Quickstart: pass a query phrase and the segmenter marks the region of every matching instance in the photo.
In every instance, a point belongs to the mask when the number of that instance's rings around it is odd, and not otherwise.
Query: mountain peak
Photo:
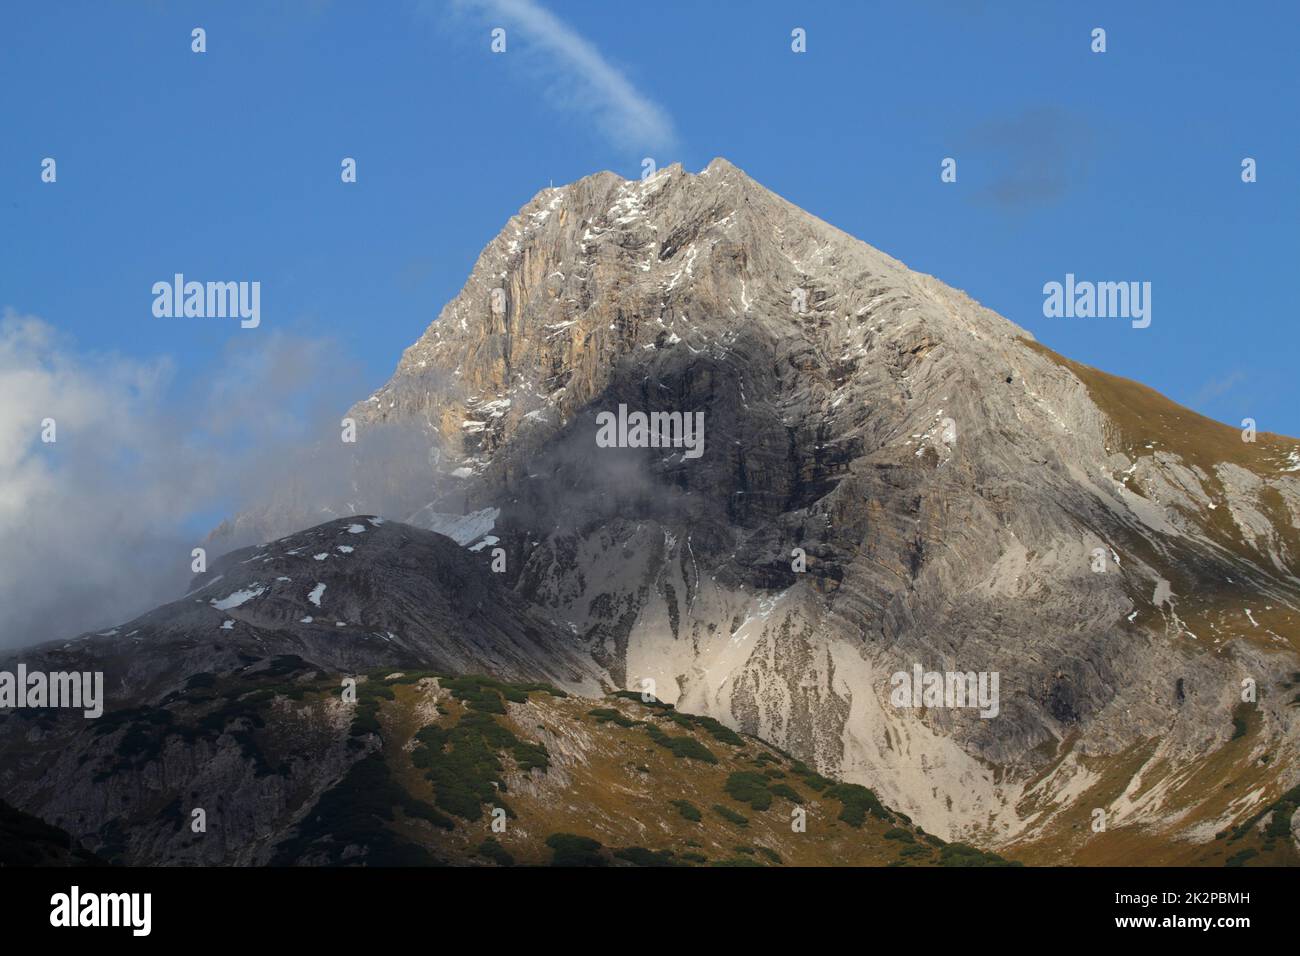
[[[787,202],[720,157],[696,175],[674,164],[638,181],[600,173],[538,198],[487,245],[464,288],[404,356],[394,378],[356,413],[367,422],[411,423],[435,433],[443,450],[434,513],[500,511],[494,534],[510,557],[513,588],[566,624],[619,685],[654,679],[659,697],[708,713],[860,775],[935,832],[968,833],[987,826],[1006,841],[1043,828],[1073,800],[1063,777],[1055,804],[1021,813],[1022,785],[995,768],[1036,767],[1050,750],[1068,774],[1081,758],[1164,737],[1160,759],[1185,768],[1215,752],[1231,732],[1232,719],[1218,704],[1243,659],[1270,681],[1279,671],[1259,654],[1300,648],[1300,478],[1288,472],[1300,456],[1296,444],[1263,436],[1247,445],[1136,385],[1063,360],[1005,318]],[[912,716],[888,705],[888,675],[937,660],[959,660],[961,672],[1002,674],[1004,701],[998,721]],[[671,448],[596,450],[594,414],[620,408],[702,416],[704,451],[694,460]],[[1268,746],[1285,748],[1294,718],[1274,703],[1268,698]],[[1223,810],[1187,802],[1147,815],[1153,824]],[[1234,767],[1267,791],[1282,783],[1242,758]],[[941,769],[914,787],[916,760]],[[804,571],[790,570],[793,548],[807,556]],[[1153,702],[1149,687],[1174,688]]]
[[[191,594],[113,631],[42,651],[51,664],[93,659],[113,687],[126,678],[152,700],[214,707],[232,681],[310,670],[436,666],[440,671],[554,683],[596,696],[609,684],[698,715],[779,745],[811,773],[844,776],[861,815],[867,793],[931,833],[1005,847],[1048,861],[1130,862],[1135,828],[1172,858],[1187,846],[1218,862],[1275,806],[1271,834],[1290,824],[1300,730],[1294,699],[1300,661],[1300,446],[1262,432],[1250,443],[1141,387],[1064,360],[980,304],[794,207],[720,158],[694,176],[675,164],[637,181],[603,172],[539,194],[486,246],[462,290],[404,355],[391,381],[355,410],[359,452],[375,453],[376,423],[394,423],[437,446],[436,464],[412,476],[409,514],[338,519],[217,561]],[[644,724],[661,716],[574,702],[572,714],[527,709],[529,726],[594,719],[668,749],[696,747]],[[1110,807],[1114,829],[1096,834],[1087,823],[1096,807]],[[225,705],[202,725],[231,739]],[[639,437],[627,412],[670,428]],[[621,422],[613,448],[596,423],[611,414]],[[481,700],[479,677],[447,684]],[[386,730],[365,710],[356,731]],[[1244,675],[1259,686],[1257,699],[1241,700]],[[758,775],[728,764],[728,780]],[[340,774],[311,761],[320,781]],[[531,708],[525,689],[508,700]]]
[[[714,158],[699,175],[721,174],[733,173],[750,178],[745,172],[725,158],[720,156]]]

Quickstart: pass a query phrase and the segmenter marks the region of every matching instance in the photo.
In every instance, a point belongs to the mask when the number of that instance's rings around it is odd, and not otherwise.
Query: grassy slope
[[[1288,453],[1300,446],[1300,439],[1259,431],[1253,444],[1243,441],[1240,430],[1208,418],[1181,406],[1141,383],[1110,374],[1067,358],[1035,341],[1020,339],[1023,344],[1069,370],[1085,384],[1092,399],[1107,415],[1115,427],[1120,450],[1132,458],[1162,449],[1178,454],[1190,465],[1195,465],[1212,474],[1214,465],[1224,462],[1236,464],[1263,477],[1277,477],[1284,474]]]
[[[1202,488],[1212,498],[1221,502],[1225,493],[1214,467],[1220,463],[1234,463],[1267,481],[1281,477],[1300,440],[1260,431],[1254,443],[1244,442],[1240,430],[1185,409],[1146,386],[1073,361],[1036,342],[1024,340],[1025,345],[1075,374],[1111,422],[1110,447],[1133,460],[1163,451],[1172,453],[1203,473]],[[1126,791],[1156,747],[1152,740],[1113,760],[1083,762],[1101,776],[1070,812],[1055,823],[1049,833],[1015,849],[1027,862],[1111,865],[1222,865],[1246,848],[1257,851],[1248,864],[1300,865],[1294,841],[1262,838],[1263,824],[1230,840],[1226,834],[1209,843],[1192,844],[1132,827],[1113,826],[1105,833],[1092,833],[1090,807],[1106,807]],[[1171,581],[1179,598],[1178,614],[1187,628],[1205,638],[1242,637],[1275,652],[1280,646],[1267,632],[1275,633],[1300,651],[1300,617],[1293,608],[1253,603],[1225,581],[1199,579],[1186,567],[1155,551],[1146,540],[1136,535],[1124,543]],[[1180,823],[1180,829],[1220,817],[1232,803],[1257,790],[1283,798],[1276,767],[1251,758],[1260,731],[1255,709],[1242,706],[1245,732],[1179,775],[1170,797],[1172,806],[1194,808]],[[1254,542],[1247,542],[1226,507],[1185,514],[1229,554],[1274,571]],[[1276,490],[1265,488],[1256,503],[1292,557],[1300,555],[1300,535]],[[1135,798],[1162,781],[1168,768],[1158,764],[1145,769],[1128,797]],[[1245,614],[1244,605],[1250,605],[1256,625]],[[1142,489],[1131,482],[1128,489],[1142,495]]]
[[[1128,535],[1119,543],[1169,580],[1178,599],[1178,615],[1187,630],[1212,643],[1238,637],[1272,652],[1284,647],[1300,653],[1300,592],[1273,565],[1268,552],[1278,549],[1289,558],[1287,574],[1300,578],[1300,533],[1278,491],[1265,485],[1251,503],[1270,521],[1272,541],[1247,540],[1224,502],[1226,493],[1215,466],[1222,463],[1235,464],[1268,482],[1288,475],[1288,455],[1300,449],[1300,439],[1259,431],[1254,442],[1243,442],[1241,431],[1188,410],[1146,386],[1070,360],[1034,341],[1021,340],[1026,346],[1067,369],[1080,379],[1111,424],[1110,447],[1133,460],[1154,456],[1157,451],[1175,454],[1188,466],[1199,470],[1202,490],[1219,506],[1192,511],[1179,507],[1180,512],[1219,548],[1221,558],[1243,562],[1268,575],[1282,588],[1298,598],[1287,605],[1252,599],[1232,576],[1221,573],[1223,565],[1209,563],[1203,548],[1176,540],[1163,541],[1164,554],[1157,551],[1152,541],[1137,532]],[[1139,483],[1126,479],[1125,487],[1135,494],[1146,496]],[[1148,593],[1133,593],[1138,608],[1148,607]],[[1147,610],[1136,623],[1153,624]]]
[[[487,865],[507,861],[522,865],[583,862],[593,865],[989,865],[1003,860],[929,836],[877,802],[868,789],[837,784],[757,740],[676,712],[670,706],[617,696],[597,701],[474,678],[451,681],[408,674],[392,680],[376,675],[370,686],[381,686],[376,713],[389,780],[401,791],[390,819],[373,819],[370,825],[442,863]],[[484,715],[520,744],[505,743],[495,753],[498,768],[478,758],[455,767],[455,785],[437,786],[420,738],[439,738]],[[441,756],[476,750],[478,736],[438,742]],[[463,802],[461,789],[488,782],[481,805]],[[504,832],[492,831],[492,808],[509,808]],[[806,811],[806,832],[794,832],[791,824],[796,805]],[[540,750],[547,768],[521,769],[518,752],[535,764]],[[413,814],[399,808],[409,800],[418,808]]]
[[[1054,820],[1049,830],[1007,851],[1031,865],[1181,866],[1223,866],[1244,849],[1255,849],[1247,865],[1300,865],[1294,840],[1263,836],[1264,825],[1224,831],[1211,841],[1195,843],[1113,819],[1102,833],[1092,831],[1092,809],[1110,807],[1127,792],[1129,800],[1137,800],[1157,786],[1165,784],[1169,768],[1159,761],[1146,765],[1156,750],[1156,740],[1140,743],[1115,758],[1081,760],[1098,778],[1066,812]],[[1189,810],[1178,822],[1177,831],[1221,818],[1235,803],[1239,806],[1252,793],[1275,794],[1277,798],[1265,801],[1266,808],[1289,799],[1281,790],[1275,769],[1250,757],[1258,741],[1259,721],[1254,709],[1243,709],[1246,732],[1191,766],[1180,771],[1167,796],[1168,805]],[[1021,809],[1033,810],[1032,800]]]

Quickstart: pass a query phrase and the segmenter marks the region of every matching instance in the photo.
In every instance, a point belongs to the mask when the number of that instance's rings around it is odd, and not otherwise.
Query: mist
[[[84,352],[43,319],[6,310],[0,318],[0,647],[8,649],[110,628],[184,594],[191,576],[192,548],[205,547],[209,563],[226,550],[267,540],[344,514],[363,513],[402,518],[434,496],[433,439],[418,429],[357,423],[354,443],[345,442],[341,421],[355,402],[369,393],[358,370],[334,344],[265,331],[237,335],[198,380],[180,381],[170,360]]]

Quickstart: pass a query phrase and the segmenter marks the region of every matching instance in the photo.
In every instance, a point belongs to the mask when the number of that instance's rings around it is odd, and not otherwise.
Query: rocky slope
[[[696,176],[674,166],[640,182],[602,173],[537,195],[484,250],[463,290],[405,353],[391,381],[353,411],[366,424],[422,427],[441,450],[439,492],[423,511],[435,527],[464,515],[488,515],[515,592],[559,621],[621,687],[651,682],[660,697],[773,742],[822,771],[871,785],[933,833],[1003,845],[1128,863],[1126,848],[1078,823],[1100,809],[1115,829],[1201,845],[1295,785],[1297,729],[1291,682],[1300,634],[1300,442],[1263,433],[1252,443],[1136,384],[1066,361],[976,302],[788,204],[721,159]],[[679,450],[597,448],[595,415],[622,405],[646,412],[703,412],[704,455],[690,460]],[[952,708],[896,708],[889,700],[891,674],[923,670],[999,673],[1002,703],[995,719]],[[1254,681],[1258,699],[1242,702],[1244,680]]]
[[[356,408],[358,461],[387,462],[393,435],[420,436],[416,479],[379,467],[403,521],[347,517],[224,557],[181,599],[114,629],[22,654],[29,669],[106,671],[110,711],[96,721],[30,709],[0,715],[0,798],[59,827],[110,861],[227,863],[538,862],[994,862],[960,840],[1027,863],[1295,863],[1300,699],[1300,442],[1262,432],[1254,443],[1138,385],[1063,359],[976,302],[795,208],[719,159],[697,176],[674,166],[638,183],[604,173],[537,195],[485,249],[463,290],[403,357],[391,382]],[[703,450],[599,447],[597,415],[618,410],[704,415]],[[891,695],[896,675],[916,669],[998,677],[996,707],[906,706]],[[278,527],[336,505],[304,500],[234,522],[235,532]],[[604,694],[647,690],[672,708]],[[489,829],[492,806],[509,805],[504,835]],[[796,807],[809,810],[806,835],[789,829]],[[205,835],[187,825],[194,808],[208,815]]]
[[[569,648],[570,635],[530,610],[490,572],[478,566],[449,538],[372,516],[352,516],[225,556],[196,580],[191,594],[105,632],[23,651],[0,661],[0,671],[104,672],[104,715],[87,720],[80,711],[27,708],[0,712],[0,798],[69,832],[109,859],[157,862],[179,852],[178,808],[184,802],[229,814],[219,840],[207,842],[196,861],[253,862],[258,842],[306,800],[329,789],[356,759],[349,746],[350,708],[342,698],[341,679],[378,667],[416,666],[493,672],[507,679],[554,681],[572,690],[599,695],[609,681],[598,667]],[[313,671],[334,674],[335,701],[308,715],[273,706],[294,678]],[[219,698],[210,689],[225,681]]]
[[[10,670],[21,659],[30,670],[61,671],[103,670],[112,708],[125,699],[172,692],[196,672],[233,673],[247,666],[249,656],[297,655],[334,670],[417,664],[455,671],[482,670],[510,679],[550,680],[576,691],[599,692],[609,681],[599,668],[572,649],[570,634],[536,612],[446,537],[375,516],[359,515],[332,521],[271,542],[225,554],[194,579],[192,590],[178,600],[107,631],[23,652],[0,664]]]
[[[0,864],[265,865],[820,865],[1001,865],[1005,859],[932,836],[882,804],[868,788],[830,780],[773,748],[721,725],[632,694],[599,700],[573,696],[548,684],[412,671],[353,673],[357,695],[345,700],[339,677],[296,657],[282,655],[231,674],[200,673],[159,701],[112,711],[90,729],[44,719],[27,760],[44,748],[43,786],[71,786],[70,798],[45,796],[45,811],[75,836],[0,803]],[[97,783],[90,801],[73,780],[59,778],[68,759]]]

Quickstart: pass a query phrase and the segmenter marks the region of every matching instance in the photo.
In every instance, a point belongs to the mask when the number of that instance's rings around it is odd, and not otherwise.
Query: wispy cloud
[[[1194,405],[1204,405],[1220,398],[1233,390],[1249,378],[1243,370],[1234,370],[1223,376],[1206,382],[1196,394],[1192,401]]]
[[[666,111],[634,86],[627,76],[607,60],[597,47],[535,0],[458,0],[458,6],[496,19],[507,31],[507,56],[519,54],[548,82],[548,100],[559,110],[591,116],[602,131],[615,145],[625,148],[663,148],[671,146],[675,139],[672,120]]]

